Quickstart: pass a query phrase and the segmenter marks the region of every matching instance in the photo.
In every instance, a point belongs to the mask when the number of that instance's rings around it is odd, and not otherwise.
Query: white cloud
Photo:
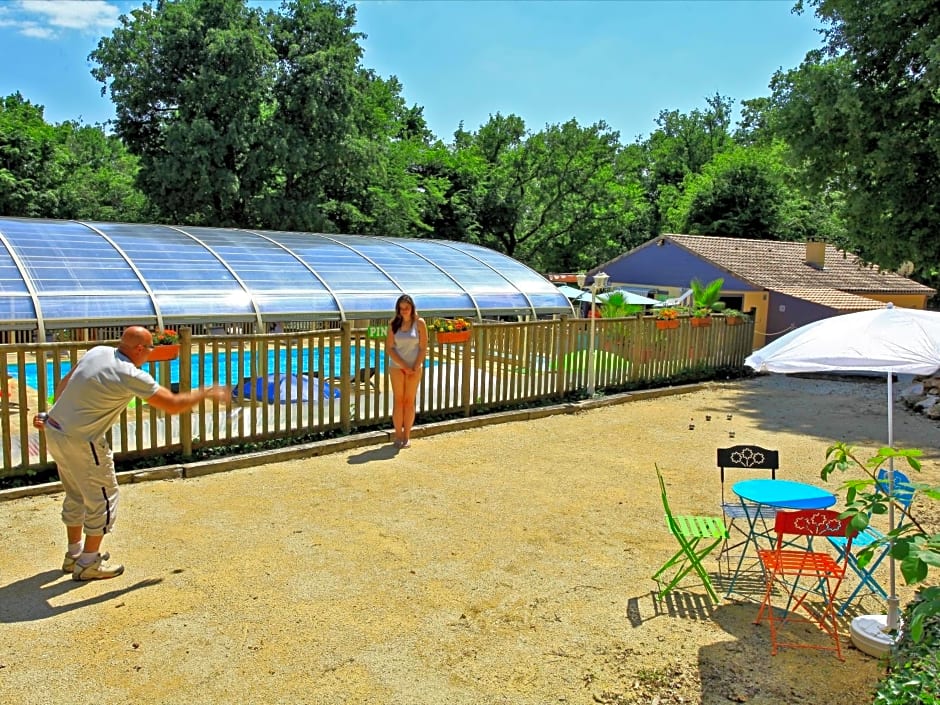
[[[116,25],[120,12],[117,6],[103,0],[20,0],[14,4],[7,5],[0,15],[0,25],[17,27],[20,34],[31,37],[48,39],[57,37],[66,31],[74,30],[92,32],[108,31]]]
[[[55,38],[55,33],[52,29],[28,23],[21,23],[19,27],[19,33],[25,36],[43,39]]]

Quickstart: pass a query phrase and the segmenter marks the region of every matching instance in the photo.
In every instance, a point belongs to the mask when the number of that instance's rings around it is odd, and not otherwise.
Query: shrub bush
[[[915,641],[903,625],[912,623],[913,611],[920,603],[922,598],[915,598],[905,609],[900,633],[890,659],[889,673],[878,684],[873,701],[874,705],[937,705],[940,701],[940,614],[933,614],[925,619],[923,636],[920,641]]]

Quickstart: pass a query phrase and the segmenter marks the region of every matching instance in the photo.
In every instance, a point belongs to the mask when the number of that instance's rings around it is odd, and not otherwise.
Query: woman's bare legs
[[[401,442],[402,446],[407,446],[410,441],[410,435],[416,414],[416,401],[417,389],[422,377],[423,370],[405,376],[404,381],[402,435]]]
[[[389,370],[393,396],[393,401],[392,418],[394,433],[394,441],[396,445],[400,444],[403,436],[405,387],[405,371],[399,368],[390,367]]]
[[[408,373],[404,370],[397,368],[390,368],[390,375],[394,400],[392,418],[396,444],[405,445],[410,442],[410,435],[416,414],[416,400],[417,390],[423,375],[423,371]]]

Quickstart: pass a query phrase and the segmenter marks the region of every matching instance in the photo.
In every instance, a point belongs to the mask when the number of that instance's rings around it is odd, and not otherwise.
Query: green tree
[[[666,223],[679,232],[759,239],[779,239],[779,213],[784,195],[773,163],[766,151],[756,147],[735,149],[715,156],[699,173],[687,176],[683,184],[682,194],[667,214]]]
[[[732,100],[718,94],[706,100],[706,109],[683,114],[676,110],[662,110],[655,122],[658,127],[642,144],[647,159],[643,175],[648,201],[653,205],[651,234],[659,233],[664,229],[681,230],[670,216],[683,196],[685,180],[697,174],[718,154],[733,146],[730,130]]]
[[[662,110],[656,120],[658,129],[652,133],[646,142],[652,169],[651,173],[654,184],[678,186],[688,174],[698,173],[714,156],[731,145],[730,131],[732,99],[717,94],[705,100],[708,106],[706,110],[694,110],[688,114],[683,114],[676,110]]]
[[[134,221],[145,219],[147,201],[134,184],[138,164],[116,137],[106,135],[101,127],[69,122],[53,125],[45,122],[42,107],[31,103],[17,93],[0,100],[0,214],[29,217]]]
[[[64,178],[58,187],[58,203],[53,217],[69,219],[138,222],[154,219],[147,200],[134,184],[139,167],[137,159],[131,155],[117,136],[106,134],[100,127],[83,125],[73,122],[63,122],[56,127],[57,138],[62,148],[60,152]]]
[[[270,89],[274,53],[264,37],[261,10],[246,8],[241,0],[220,0],[167,2],[160,0],[155,6],[147,4],[120,18],[120,24],[109,37],[102,38],[89,58],[98,65],[91,73],[109,87],[116,111],[115,131],[141,160],[139,184],[169,222],[249,226],[259,224],[252,214],[251,199],[261,190],[272,167],[261,144],[268,133],[264,118],[271,112]]]
[[[631,222],[637,219],[635,208],[643,205],[643,190],[639,179],[625,169],[631,163],[623,157],[618,135],[602,122],[584,128],[573,120],[560,125],[550,125],[540,132],[532,135],[518,116],[496,114],[474,134],[458,129],[449,159],[439,159],[444,167],[440,173],[450,182],[445,228],[462,239],[483,244],[517,258],[542,271],[583,269],[623,251],[625,236],[631,233]]]
[[[431,232],[426,220],[438,211],[444,199],[447,184],[424,168],[430,149],[429,143],[432,138],[420,107],[406,105],[400,94],[401,86],[395,77],[385,81],[367,70],[360,73],[361,86],[358,95],[357,120],[349,127],[351,136],[346,142],[346,154],[341,163],[343,169],[324,184],[324,210],[338,231],[387,236],[406,237]]]
[[[771,84],[777,115],[776,129],[787,139],[797,160],[804,164],[807,182],[817,195],[837,191],[845,201],[845,226],[862,257],[891,269],[908,260],[914,263],[918,278],[937,280],[937,263],[940,259],[940,159],[940,56],[936,48],[940,39],[940,15],[933,0],[910,0],[900,3],[883,0],[811,0],[797,3],[797,12],[811,6],[825,26],[825,48],[809,52],[799,68],[775,74]]]
[[[57,188],[63,177],[63,172],[59,154],[59,143],[55,128],[44,121],[42,107],[31,103],[18,92],[0,100],[0,213],[10,216],[35,217],[50,217],[58,208],[59,194]]]
[[[141,161],[139,183],[165,219],[176,222],[321,231],[380,232],[384,234],[406,234],[424,229],[425,192],[410,166],[420,160],[420,148],[426,132],[420,108],[405,108],[397,80],[384,81],[359,65],[362,52],[355,26],[355,7],[337,0],[288,0],[276,12],[249,7],[246,0],[160,0],[121,17],[120,24],[89,57],[97,64],[92,74],[109,89],[117,110],[116,131]]]

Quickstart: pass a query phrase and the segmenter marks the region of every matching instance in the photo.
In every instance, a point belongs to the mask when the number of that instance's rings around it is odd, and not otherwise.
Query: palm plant
[[[601,318],[622,318],[643,311],[644,307],[641,305],[627,303],[626,298],[621,291],[616,291],[609,294],[603,304],[601,311]]]
[[[716,279],[704,285],[698,278],[693,278],[690,284],[693,298],[693,309],[697,311],[705,311],[710,313],[719,302],[722,287],[724,282],[723,278]]]

